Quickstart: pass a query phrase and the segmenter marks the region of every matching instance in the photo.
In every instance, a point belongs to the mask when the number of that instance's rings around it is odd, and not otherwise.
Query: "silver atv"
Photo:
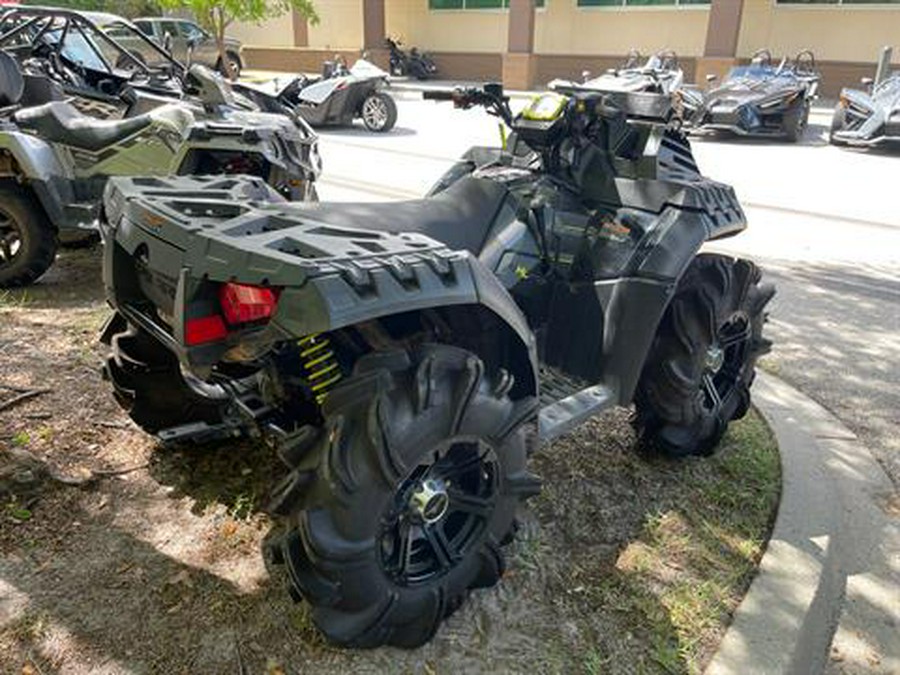
[[[222,108],[215,117],[208,117],[203,107],[180,102],[143,101],[146,111],[134,110],[132,116],[116,120],[99,120],[85,114],[66,101],[57,100],[22,108],[19,101],[35,99],[26,89],[41,78],[23,78],[19,64],[7,52],[0,52],[0,288],[32,284],[53,264],[61,234],[93,230],[103,189],[109,176],[156,176],[206,174],[248,174],[260,177],[289,200],[316,199],[314,182],[321,168],[316,139],[304,123],[284,116]]]

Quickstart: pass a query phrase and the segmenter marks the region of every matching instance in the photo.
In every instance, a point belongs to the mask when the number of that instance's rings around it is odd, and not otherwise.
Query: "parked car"
[[[800,52],[791,62],[786,57],[776,66],[769,50],[761,50],[754,54],[750,65],[734,67],[720,84],[715,84],[714,76],[709,80],[711,87],[705,91],[687,86],[680,91],[686,121],[694,132],[723,131],[743,136],[779,138],[794,142],[800,139],[807,125],[812,102],[816,99],[820,77],[814,55],[808,50]]]
[[[167,17],[151,17],[134,19],[134,24],[145,34],[158,44],[166,46],[174,58],[182,62],[187,62],[189,47],[194,48],[190,59],[192,63],[198,63],[218,70],[229,77],[236,78],[241,72],[243,65],[240,55],[241,42],[233,38],[225,37],[226,50],[225,63],[221,62],[215,38],[208,32],[192,21]]]
[[[885,50],[876,78],[863,78],[862,83],[866,90],[843,88],[833,117],[830,135],[830,143],[837,145],[869,147],[891,143],[900,145],[900,71],[890,72],[891,50]]]

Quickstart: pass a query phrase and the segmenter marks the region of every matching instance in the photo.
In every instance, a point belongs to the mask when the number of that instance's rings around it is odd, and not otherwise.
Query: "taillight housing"
[[[220,286],[217,291],[220,311],[202,316],[184,319],[184,339],[186,346],[192,347],[221,341],[228,337],[230,331],[246,325],[263,323],[269,320],[276,311],[280,289],[263,286],[258,286],[229,282]]]
[[[188,319],[184,322],[184,332],[185,344],[188,346],[195,346],[220,341],[227,337],[228,331],[223,319],[220,315],[213,315]]]
[[[219,290],[219,299],[224,318],[229,325],[236,326],[259,321],[268,320],[274,314],[278,300],[278,290],[270,287],[255,286],[231,282],[223,285]]]

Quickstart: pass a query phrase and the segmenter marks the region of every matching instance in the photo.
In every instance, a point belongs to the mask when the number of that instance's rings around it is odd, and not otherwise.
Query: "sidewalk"
[[[761,373],[754,388],[755,402],[772,427],[781,450],[783,474],[782,499],[774,528],[758,574],[707,671],[708,675],[733,675],[785,673],[899,673],[900,665],[900,497],[866,447],[828,411],[777,378]]]

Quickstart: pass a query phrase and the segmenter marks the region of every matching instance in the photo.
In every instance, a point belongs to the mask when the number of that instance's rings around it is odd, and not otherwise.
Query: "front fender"
[[[59,229],[69,226],[64,211],[64,205],[75,202],[75,197],[69,172],[54,151],[51,145],[37,137],[17,131],[0,134],[0,153],[6,154],[11,160],[0,171],[0,176],[15,179],[31,187],[52,224]]]

